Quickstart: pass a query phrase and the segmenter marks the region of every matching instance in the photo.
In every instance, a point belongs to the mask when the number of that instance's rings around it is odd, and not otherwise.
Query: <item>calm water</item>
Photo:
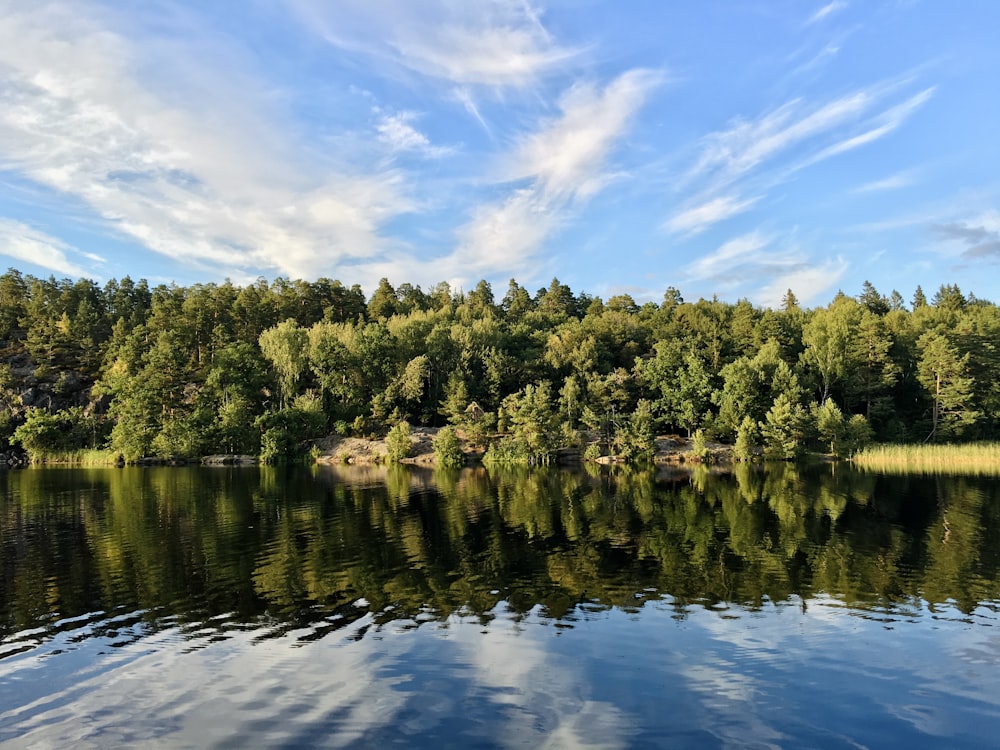
[[[980,478],[883,477],[823,466],[809,470],[781,467],[725,475],[566,471],[426,473],[417,471],[228,469],[27,470],[0,474],[0,743],[15,747],[645,747],[996,747],[1000,718],[1000,481]]]

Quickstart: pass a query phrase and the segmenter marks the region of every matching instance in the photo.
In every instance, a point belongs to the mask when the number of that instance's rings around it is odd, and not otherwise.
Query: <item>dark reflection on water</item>
[[[807,469],[781,465],[762,471],[740,466],[733,474],[471,470],[431,473],[401,469],[215,469],[31,470],[0,474],[0,743],[99,746],[144,743],[238,746],[364,746],[387,743],[465,746],[820,746],[980,746],[1000,729],[1000,637],[995,630],[1000,593],[1000,482],[980,477],[883,477],[825,465]]]

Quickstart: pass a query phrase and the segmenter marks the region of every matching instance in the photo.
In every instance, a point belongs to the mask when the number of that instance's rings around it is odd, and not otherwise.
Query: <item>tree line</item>
[[[239,286],[231,283],[151,286],[145,281],[36,278],[11,269],[0,277],[0,402],[0,443],[17,443],[35,458],[88,449],[107,449],[131,462],[145,456],[183,458],[215,453],[256,454],[269,461],[293,457],[304,442],[331,434],[382,435],[410,424],[453,427],[498,461],[545,461],[565,445],[640,461],[652,453],[655,434],[674,433],[733,442],[738,457],[764,453],[790,459],[811,448],[842,455],[871,439],[889,442],[947,441],[997,438],[1000,431],[1000,314],[996,305],[945,283],[928,299],[919,286],[908,304],[896,290],[885,296],[867,281],[855,297],[839,292],[826,307],[802,308],[790,289],[778,310],[705,298],[689,303],[671,286],[658,303],[639,304],[626,293],[605,299],[574,291],[557,280],[533,293],[513,280],[499,300],[485,280],[470,291],[381,282],[369,298],[361,288],[322,278],[314,282],[281,278]]]

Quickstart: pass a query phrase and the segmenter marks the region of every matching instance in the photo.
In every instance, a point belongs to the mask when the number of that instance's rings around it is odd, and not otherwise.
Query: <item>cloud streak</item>
[[[437,0],[415,3],[404,0],[341,0],[331,3],[314,0],[288,0],[290,7],[299,14],[308,27],[317,31],[330,43],[338,47],[457,85],[479,85],[495,87],[524,87],[577,55],[577,50],[562,47],[555,43],[542,22],[540,10],[524,0],[489,0],[477,3],[456,3]]]
[[[932,98],[935,88],[927,88],[899,103],[878,107],[894,87],[883,86],[859,90],[828,102],[810,106],[801,99],[795,99],[753,120],[738,119],[728,128],[711,133],[701,139],[700,152],[694,163],[677,181],[677,189],[694,193],[693,197],[680,205],[663,224],[669,233],[693,235],[763,202],[770,190],[806,168],[872,143],[892,133]]]
[[[830,16],[846,8],[848,4],[842,0],[835,0],[817,10],[807,21],[805,25],[810,25],[821,22]]]
[[[757,304],[774,308],[780,306],[782,298],[788,289],[792,289],[805,304],[817,299],[838,283],[848,269],[848,263],[839,257],[817,262],[794,243],[780,242],[778,237],[755,231],[731,239],[700,259],[689,264],[681,270],[686,279],[701,283],[707,282],[718,288],[740,292]]]
[[[14,259],[35,265],[66,276],[75,277],[86,275],[83,267],[69,259],[68,254],[79,252],[60,240],[20,222],[0,218],[0,253]],[[81,254],[93,262],[101,263],[103,259],[92,254]]]

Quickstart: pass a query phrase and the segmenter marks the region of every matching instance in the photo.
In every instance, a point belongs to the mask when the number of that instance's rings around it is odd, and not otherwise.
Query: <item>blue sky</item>
[[[944,3],[928,0],[751,0],[686,3],[585,0],[221,0],[205,3],[0,0],[0,261],[35,275],[148,278],[154,284],[328,276],[372,291],[380,278],[429,286],[443,280],[467,290],[484,277],[501,297],[511,276],[533,290],[557,277],[577,291],[659,301],[669,285],[691,300],[703,296],[775,306],[790,287],[804,304],[825,305],[839,289],[856,295],[867,278],[883,293],[954,283],[980,297],[1000,301],[1000,3],[989,0]]]

